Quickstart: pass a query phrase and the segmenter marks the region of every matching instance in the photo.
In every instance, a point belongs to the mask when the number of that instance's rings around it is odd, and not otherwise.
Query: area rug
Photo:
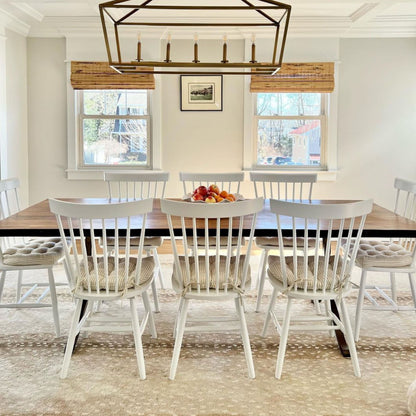
[[[384,312],[364,311],[361,338],[357,346],[362,378],[354,377],[350,359],[341,356],[334,338],[326,332],[290,332],[287,352],[281,381],[274,378],[279,338],[271,326],[265,339],[260,336],[270,291],[266,291],[262,313],[255,313],[255,289],[248,291],[245,304],[256,374],[254,381],[248,378],[241,340],[238,333],[213,333],[185,334],[175,382],[167,379],[173,347],[172,331],[177,305],[177,297],[171,289],[160,290],[161,313],[155,314],[158,338],[152,339],[147,330],[143,337],[147,379],[141,382],[138,377],[133,338],[130,334],[91,333],[87,336],[81,335],[77,349],[72,358],[67,379],[61,380],[59,376],[68,327],[74,306],[68,289],[61,286],[58,290],[62,336],[55,339],[51,310],[47,308],[35,310],[0,310],[0,415],[145,415],[149,416],[182,415],[202,415],[206,416],[227,415],[335,415],[407,415],[406,393],[409,385],[416,377],[416,317],[414,312]],[[192,303],[190,314],[225,315],[233,312],[233,306],[222,302],[214,304]],[[121,303],[114,306],[103,304],[102,313],[128,313],[128,305]],[[4,297],[11,300],[15,284],[8,279]],[[399,303],[412,304],[408,291],[400,290]],[[356,292],[348,300],[350,316],[354,316]],[[296,302],[296,308],[305,312],[314,306],[304,302]],[[277,309],[281,315],[284,309],[284,298],[279,298]]]

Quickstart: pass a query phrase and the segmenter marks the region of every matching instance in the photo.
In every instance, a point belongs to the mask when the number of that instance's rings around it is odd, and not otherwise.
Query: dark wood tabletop
[[[59,236],[55,215],[50,212],[48,200],[44,200],[25,209],[14,215],[0,221],[0,236]],[[416,222],[405,218],[395,214],[391,211],[374,204],[373,210],[367,217],[363,233],[364,237],[416,237]],[[160,210],[160,201],[155,198],[154,203],[153,211],[148,215],[146,229],[146,234],[156,236],[169,236],[166,216]],[[274,214],[270,212],[269,201],[266,200],[264,208],[257,216],[255,236],[265,236],[269,235],[276,230],[276,219]],[[111,200],[104,198],[59,198],[62,200],[89,204],[118,203],[117,199]],[[330,200],[314,200],[310,202],[314,204],[323,203],[336,203],[351,202],[353,201]],[[287,228],[289,233],[291,229],[288,221]]]

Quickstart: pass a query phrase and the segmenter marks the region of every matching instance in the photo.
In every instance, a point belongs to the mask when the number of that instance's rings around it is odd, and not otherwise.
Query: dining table
[[[28,207],[0,221],[0,237],[51,237],[60,235],[55,215],[50,212],[48,200],[43,200]],[[367,216],[361,237],[372,238],[416,238],[416,222],[396,214],[392,211],[373,203],[373,209]],[[169,229],[166,215],[160,211],[160,199],[154,199],[152,212],[147,215],[146,226],[146,236],[156,236],[169,237]],[[277,235],[276,215],[270,211],[270,201],[265,199],[263,209],[257,214],[255,231],[255,235],[260,237]],[[57,198],[68,202],[88,204],[120,203],[120,199],[96,198]],[[349,350],[342,332],[336,330],[336,337],[341,352],[344,357],[349,357]],[[304,200],[299,202],[314,204],[336,204],[354,201],[348,200]],[[287,222],[282,221],[283,235],[291,237],[292,231],[291,219],[287,218]],[[243,224],[243,231],[248,237],[250,228],[248,219],[246,228]],[[335,302],[331,302],[332,312],[339,316]],[[180,220],[173,225],[180,230]],[[321,223],[321,232],[325,232],[325,225]],[[202,221],[200,226],[202,232],[204,226]],[[140,226],[135,231],[140,234]],[[189,222],[189,230],[193,226]],[[134,229],[131,234],[134,236]]]

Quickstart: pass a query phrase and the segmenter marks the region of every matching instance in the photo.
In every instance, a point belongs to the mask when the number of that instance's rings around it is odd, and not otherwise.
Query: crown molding
[[[34,8],[28,4],[23,2],[11,2],[10,4],[24,13],[31,18],[39,22],[43,21],[44,15]]]
[[[355,15],[348,17],[293,17],[290,22],[288,36],[295,37],[416,37],[416,16],[383,16],[374,19],[364,25],[355,25],[353,19]],[[33,37],[102,37],[102,30],[100,21],[98,17],[45,17],[42,21],[33,23],[28,31],[28,24],[21,22],[20,30]],[[165,28],[156,28],[146,29],[145,38],[165,38]],[[223,34],[223,30],[202,30],[198,37],[209,39],[217,38]],[[195,30],[186,30],[175,32],[175,37],[186,39],[193,38]],[[238,29],[227,33],[230,39],[244,39],[248,34]],[[272,38],[275,34],[265,30],[256,30],[256,38]],[[128,36],[137,36],[137,28]]]
[[[30,29],[30,25],[19,19],[11,13],[1,8],[0,9],[0,25],[19,34],[23,36],[28,36]]]

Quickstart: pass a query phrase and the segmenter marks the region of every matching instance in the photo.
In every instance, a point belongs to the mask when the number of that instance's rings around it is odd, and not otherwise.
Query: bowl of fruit
[[[233,193],[235,194],[229,193],[225,190],[221,190],[216,184],[213,184],[208,187],[202,185],[196,188],[193,192],[186,195],[183,199],[193,202],[212,203],[226,203],[239,201],[244,199],[241,194]]]

